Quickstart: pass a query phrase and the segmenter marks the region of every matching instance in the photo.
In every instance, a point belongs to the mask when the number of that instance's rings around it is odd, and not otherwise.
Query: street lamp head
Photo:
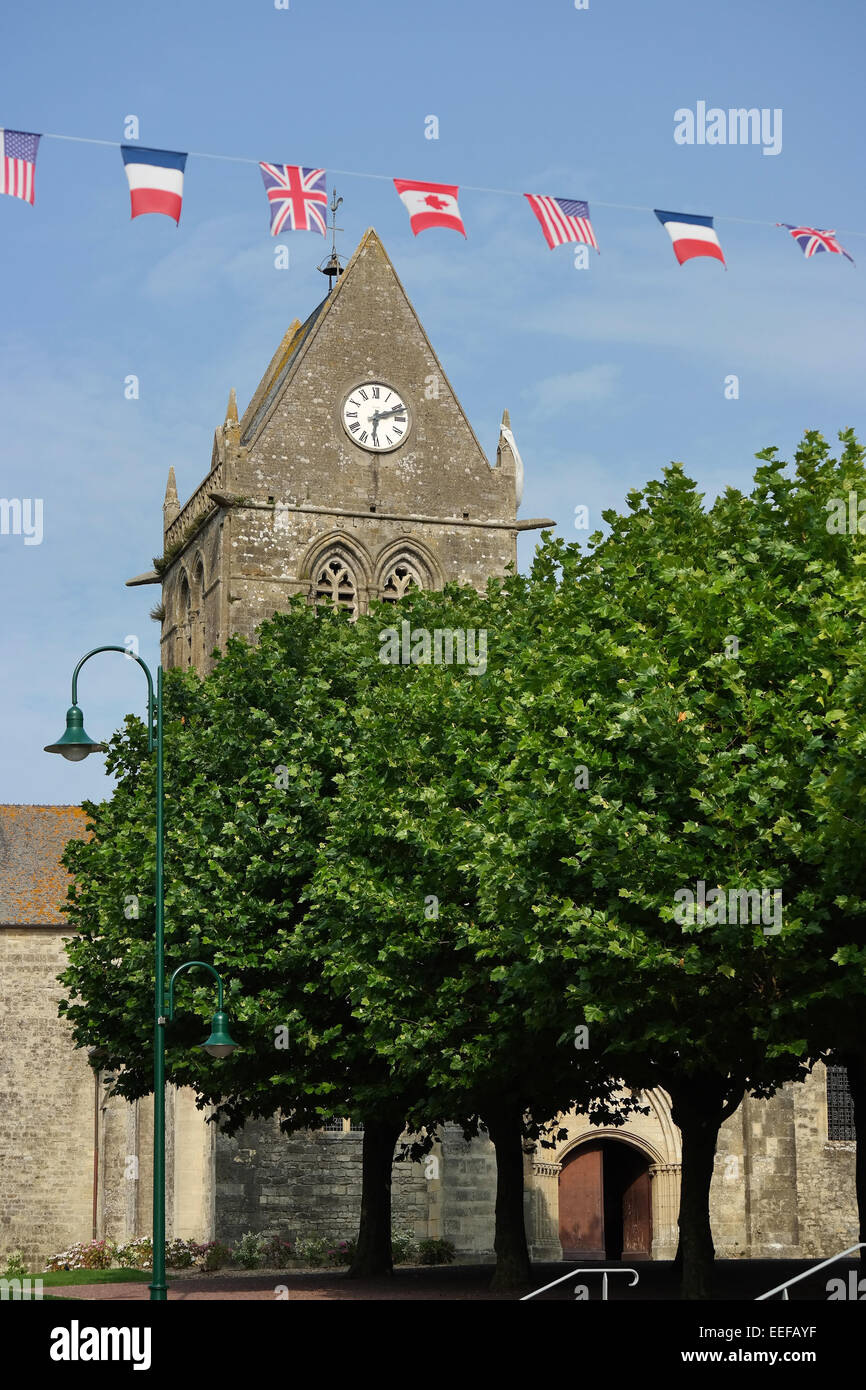
[[[83,728],[83,713],[79,706],[73,704],[67,711],[65,732],[55,744],[45,746],[44,751],[61,755],[69,761],[77,762],[87,757],[90,753],[106,751],[106,746],[93,741]]]
[[[223,1010],[219,1010],[213,1015],[211,1034],[202,1046],[212,1057],[221,1058],[229,1056],[238,1046],[231,1037],[228,1030],[228,1016]]]

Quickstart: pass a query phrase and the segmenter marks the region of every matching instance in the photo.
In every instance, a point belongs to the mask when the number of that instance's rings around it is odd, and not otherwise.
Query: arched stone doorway
[[[559,1234],[563,1258],[634,1260],[651,1258],[653,1233],[650,1160],[640,1149],[619,1139],[599,1138],[575,1147],[564,1158],[559,1175]]]

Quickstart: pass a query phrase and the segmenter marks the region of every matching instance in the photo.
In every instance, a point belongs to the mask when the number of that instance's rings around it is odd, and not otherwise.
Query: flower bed
[[[198,1272],[213,1272],[231,1266],[248,1270],[282,1270],[290,1268],[342,1267],[350,1265],[356,1251],[356,1239],[335,1240],[317,1236],[300,1238],[293,1243],[277,1235],[246,1232],[233,1248],[218,1240],[201,1244],[190,1240],[176,1239],[166,1242],[166,1265],[168,1269]],[[50,1258],[44,1267],[45,1271],[123,1268],[145,1270],[152,1268],[152,1239],[146,1236],[119,1243],[106,1239],[76,1244]],[[422,1264],[450,1263],[454,1257],[454,1248],[449,1241],[422,1240],[418,1245],[407,1232],[395,1232],[391,1238],[394,1264],[407,1264],[419,1259]]]

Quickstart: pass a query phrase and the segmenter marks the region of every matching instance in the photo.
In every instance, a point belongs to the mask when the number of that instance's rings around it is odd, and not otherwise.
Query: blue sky
[[[369,224],[377,228],[484,447],[493,455],[502,408],[507,405],[527,472],[522,515],[555,517],[560,533],[575,539],[574,507],[588,505],[592,521],[677,458],[710,498],[727,485],[747,486],[756,450],[774,443],[788,456],[805,429],[866,431],[863,388],[866,201],[862,171],[864,14],[860,0],[743,0],[688,6],[666,0],[593,0],[580,12],[571,0],[443,0],[423,5],[387,0],[292,0],[286,12],[269,0],[71,5],[50,0],[6,14],[0,126],[120,142],[126,115],[139,116],[141,144],[385,175],[378,180],[335,174],[346,255]],[[158,661],[158,626],[147,616],[159,590],[123,587],[161,548],[161,501],[170,464],[184,500],[204,476],[231,385],[243,409],[291,318],[305,316],[322,296],[322,237],[291,233],[289,271],[276,271],[260,174],[255,165],[189,157],[180,228],[162,216],[130,218],[128,189],[117,149],[43,139],[36,171],[36,206],[0,196],[4,294],[0,320],[1,496],[44,499],[43,543],[0,534],[4,673],[0,713],[13,745],[4,748],[0,801],[66,803],[110,793],[101,758],[71,766],[40,751],[62,731],[73,664],[89,647],[137,636],[144,659]],[[549,251],[524,199],[465,191],[460,199],[469,239],[440,228],[413,238],[391,176],[587,198],[602,253],[578,271],[570,247]],[[782,152],[767,157],[759,146],[675,144],[674,111],[697,105],[782,109]],[[90,732],[103,736],[144,703],[144,681],[134,664],[103,656],[85,669],[79,694]],[[607,202],[713,214],[729,269],[706,259],[678,267],[667,236],[652,214],[604,207]],[[859,266],[828,254],[806,261],[785,231],[748,221],[834,227]],[[127,375],[140,378],[140,399],[123,398]],[[425,139],[425,116],[439,117],[439,140]],[[739,376],[739,400],[725,399],[724,379]]]

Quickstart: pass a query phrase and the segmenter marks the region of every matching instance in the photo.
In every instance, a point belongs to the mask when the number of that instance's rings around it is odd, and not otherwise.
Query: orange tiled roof
[[[87,818],[81,807],[58,805],[0,805],[0,925],[39,925],[68,924],[68,920],[59,910],[66,897],[70,877],[59,861],[68,840],[85,838]]]

